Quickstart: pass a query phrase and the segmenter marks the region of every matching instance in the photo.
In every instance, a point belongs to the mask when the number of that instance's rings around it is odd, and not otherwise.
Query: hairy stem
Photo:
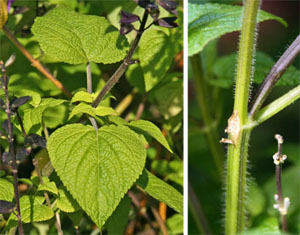
[[[252,105],[250,113],[250,118],[254,117],[255,115],[258,111],[276,83],[280,78],[281,76],[292,63],[296,57],[300,54],[300,35],[298,35],[296,39],[294,41],[275,64],[261,85],[253,102]]]
[[[93,107],[97,107],[101,101],[104,97],[112,88],[119,80],[126,70],[129,65],[130,65],[132,57],[138,45],[144,31],[145,31],[145,27],[148,17],[148,13],[147,9],[144,13],[141,23],[140,27],[127,55],[122,63],[119,67],[107,82],[96,98],[92,104]]]
[[[195,84],[196,93],[196,97],[198,102],[201,113],[202,119],[206,128],[207,128],[206,135],[209,146],[212,153],[213,160],[216,166],[217,172],[218,172],[220,181],[222,180],[223,176],[223,152],[221,146],[218,142],[218,135],[216,129],[213,125],[213,121],[211,116],[211,112],[209,109],[206,92],[203,71],[202,66],[201,59],[197,54],[191,58],[191,63]]]
[[[12,157],[12,164],[11,164],[14,180],[14,193],[16,202],[16,206],[18,223],[18,230],[20,235],[24,234],[20,209],[20,196],[18,188],[18,167],[16,161],[16,157],[14,149],[13,129],[11,121],[11,114],[12,112],[10,106],[10,102],[8,92],[8,78],[6,74],[6,70],[4,65],[2,61],[0,61],[3,83],[3,88],[5,93],[6,105],[6,109],[5,111],[7,115],[8,125],[8,135],[9,149],[9,153]]]
[[[32,64],[37,69],[44,75],[58,88],[69,98],[73,97],[72,96],[72,94],[64,87],[62,83],[55,78],[46,68],[45,66],[41,64],[41,62],[35,59],[18,40],[4,25],[2,29],[6,35],[13,43],[24,55]]]
[[[252,63],[255,50],[255,35],[257,14],[260,6],[260,0],[244,0],[243,18],[238,56],[235,98],[234,103],[234,109],[233,114],[229,120],[227,130],[229,138],[232,142],[228,148],[227,174],[226,179],[226,206],[225,229],[226,234],[236,234],[242,232],[245,225],[245,203],[246,181],[248,147],[248,145],[252,128],[251,130],[244,127],[248,121],[248,101],[249,97],[252,72]]]

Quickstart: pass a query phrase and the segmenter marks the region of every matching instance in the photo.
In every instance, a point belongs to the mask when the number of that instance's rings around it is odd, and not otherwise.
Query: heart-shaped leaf
[[[57,173],[68,190],[87,214],[88,214],[100,229],[115,209],[124,195],[141,174],[144,167],[146,156],[146,151],[142,142],[139,136],[127,127],[123,126],[106,126],[102,127],[96,132],[93,127],[79,124],[71,124],[63,127],[57,130],[51,135],[47,144],[50,158],[53,166]]]
[[[83,15],[75,12],[69,8],[61,6],[54,9],[42,17],[37,17],[32,27],[32,31],[45,53],[58,62],[64,62],[72,64],[80,64],[90,62],[92,61],[98,63],[114,63],[120,61],[125,57],[128,44],[125,37],[121,36],[118,30],[109,24],[109,22],[103,17],[88,15]]]

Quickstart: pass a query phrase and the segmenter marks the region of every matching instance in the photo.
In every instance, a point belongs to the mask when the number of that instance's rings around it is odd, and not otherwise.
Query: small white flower
[[[277,203],[273,205],[274,209],[277,209],[280,213],[282,215],[286,215],[288,212],[288,208],[290,205],[290,199],[287,197],[285,197],[282,204],[280,204],[279,199],[279,197],[277,193],[276,195],[275,193],[274,198]]]

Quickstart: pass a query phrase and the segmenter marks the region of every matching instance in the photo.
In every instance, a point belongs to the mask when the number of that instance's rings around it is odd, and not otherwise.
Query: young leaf
[[[184,232],[183,228],[184,220],[183,215],[179,214],[175,214],[166,221],[166,225],[168,229],[169,234],[175,235],[178,234],[183,234]]]
[[[42,17],[37,17],[32,27],[32,31],[44,52],[59,62],[64,62],[72,64],[80,64],[89,62],[104,63],[104,64],[117,62],[121,60],[125,57],[128,44],[125,37],[120,35],[117,29],[110,25],[108,21],[103,17],[88,15],[82,15],[73,11],[72,9],[61,6],[52,10]]]
[[[113,235],[114,234],[124,234],[124,231],[128,222],[128,218],[131,207],[131,200],[126,194],[125,196],[121,201],[119,205],[118,205],[116,209],[106,222],[105,225],[109,234]]]
[[[93,101],[93,99],[92,94],[89,93],[85,91],[80,91],[76,93],[75,94],[72,98],[71,101],[71,103],[80,102],[92,103]]]
[[[80,209],[79,205],[78,204],[75,200],[65,188],[61,189],[59,189],[59,196],[57,199],[57,204],[56,204],[59,209],[65,212],[70,213],[74,212]]]
[[[115,209],[124,195],[140,175],[144,167],[146,156],[146,152],[143,143],[138,135],[125,126],[106,126],[102,127],[97,131],[91,126],[86,126],[79,124],[67,125],[57,130],[51,135],[47,144],[50,158],[54,168],[65,186],[83,209],[97,225],[100,229]]]
[[[152,137],[158,141],[160,143],[169,151],[172,153],[173,153],[167,141],[163,135],[160,130],[156,125],[149,121],[143,120],[136,120],[138,121],[134,121],[130,122],[128,126],[130,127],[135,131],[144,135],[148,135]],[[135,128],[132,128],[133,126]]]
[[[176,53],[176,49],[171,37],[161,31],[154,30],[146,31],[141,41],[140,46],[138,53],[139,53],[140,64],[144,73],[145,85],[145,90],[148,91],[152,89],[164,76],[169,69],[172,61]]]
[[[22,223],[27,223],[38,222],[47,220],[51,219],[54,215],[52,209],[45,205],[43,205],[45,198],[40,196],[31,196],[25,195],[20,198],[20,207],[22,218]],[[10,224],[16,224],[17,222],[17,218],[15,214],[11,214],[9,218],[7,223]]]
[[[188,6],[189,15],[188,16],[188,55],[191,56],[202,51],[205,46],[212,40],[221,36],[227,33],[235,31],[240,30],[242,25],[242,6],[236,6],[221,4],[213,4],[209,3],[203,4],[197,4],[189,3]],[[267,20],[277,20],[285,26],[288,24],[281,18],[260,10],[258,17],[258,23]]]
[[[7,179],[0,178],[0,200],[8,201],[12,201],[14,196],[14,188],[13,184],[6,180]]]
[[[40,183],[38,187],[38,191],[47,191],[56,195],[58,194],[58,190],[55,183],[56,182],[50,181],[48,177],[43,177],[43,184]]]
[[[114,115],[118,115],[118,113],[112,108],[111,107],[99,106],[96,108],[94,108],[90,105],[85,103],[80,103],[79,105],[75,106],[70,115],[69,118],[70,119],[75,115],[85,113],[93,117],[100,116]]]
[[[35,127],[40,127],[41,123],[42,123],[43,115],[47,108],[58,106],[65,102],[67,102],[66,100],[49,98],[44,98],[38,106],[31,109],[28,109],[24,110],[24,127],[28,135],[31,131],[34,132],[34,130],[31,130]]]
[[[140,177],[136,183],[145,190],[148,194],[156,199],[165,203],[176,211],[181,214],[183,214],[183,197],[181,193],[180,193],[175,189],[171,186],[155,176],[153,174],[146,170],[144,170],[142,175]]]

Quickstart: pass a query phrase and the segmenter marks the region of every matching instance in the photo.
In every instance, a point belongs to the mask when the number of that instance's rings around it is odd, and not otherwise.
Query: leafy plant
[[[122,234],[125,230],[136,233],[145,229],[148,222],[154,232],[161,230],[165,235],[168,231],[175,231],[175,235],[183,233],[183,183],[178,177],[182,171],[182,69],[174,59],[182,49],[182,27],[182,6],[172,1],[124,1],[108,3],[103,1],[94,2],[60,1],[60,6],[54,1],[50,0],[39,4],[37,9],[30,1],[19,7],[31,17],[21,14],[15,14],[21,1],[15,1],[9,12],[5,2],[1,0],[1,6],[7,17],[2,19],[1,46],[3,62],[14,50],[17,56],[2,63],[2,82],[5,88],[1,94],[1,113],[0,118],[3,130],[1,134],[4,139],[0,144],[4,171],[0,178],[1,213],[9,215],[3,217],[4,224],[1,231],[10,232],[18,230],[19,234],[29,233],[35,230],[40,232],[75,233],[96,232],[112,234]],[[160,171],[151,165],[155,161],[166,161],[171,167]],[[168,88],[168,100],[162,98]],[[128,81],[121,79],[120,84],[116,85],[124,74]],[[11,168],[14,176],[12,184],[10,173]],[[102,78],[112,74],[105,82]],[[35,172],[24,170],[33,167]],[[7,38],[18,48],[12,47]],[[43,16],[35,16],[44,10]],[[94,9],[102,10],[95,15]],[[30,66],[26,59],[30,61],[34,67]],[[158,202],[152,201],[151,197],[155,198]],[[156,225],[152,219],[159,221]],[[176,218],[178,223],[171,222]],[[73,226],[68,225],[71,219]],[[26,176],[21,176],[23,170]],[[172,167],[176,161],[176,168]]]
[[[207,233],[219,233],[222,229],[212,230],[209,225],[215,222],[206,219],[206,217],[217,219],[210,214],[206,214],[208,210],[208,205],[204,205],[202,201],[216,201],[210,207],[216,205],[221,193],[221,184],[225,184],[225,234],[250,233],[279,233],[279,228],[277,220],[274,226],[266,226],[266,221],[272,219],[272,215],[264,212],[265,200],[274,205],[273,196],[277,191],[274,187],[272,197],[265,197],[263,189],[252,183],[248,171],[248,157],[250,138],[253,129],[279,112],[295,101],[300,98],[299,75],[299,70],[294,67],[287,69],[300,52],[299,35],[272,68],[267,76],[266,72],[271,68],[269,62],[271,58],[260,51],[257,55],[257,65],[254,65],[256,38],[256,23],[270,19],[274,19],[286,26],[286,22],[282,19],[260,10],[261,1],[244,1],[244,7],[235,5],[210,3],[189,3],[189,53],[191,65],[191,76],[195,85],[195,95],[200,111],[191,111],[189,120],[194,123],[190,130],[200,122],[198,117],[200,112],[202,131],[206,136],[210,152],[203,147],[197,149],[205,156],[212,156],[214,163],[213,174],[202,168],[201,174],[211,177],[214,185],[204,190],[206,194],[213,191],[216,195],[209,199],[203,195],[196,198],[195,187],[199,187],[198,192],[210,183],[195,183],[190,185],[189,193],[191,213],[195,222],[191,227],[197,226],[198,232]],[[227,88],[232,86],[234,74],[234,56],[226,56],[217,60],[217,40],[220,36],[236,30],[241,30],[239,49],[237,56],[233,110],[231,115],[227,122],[227,127],[224,131],[228,134],[228,138],[219,138],[224,135],[218,133],[218,122],[223,126],[226,118],[220,111],[225,107],[230,110],[232,103],[226,100],[221,101],[225,92],[219,88]],[[276,85],[286,85],[295,86],[291,90],[264,107],[262,105],[283,73],[285,73],[283,80]],[[249,104],[251,92],[251,80],[257,83],[262,83],[251,103]],[[227,147],[227,154],[225,176],[223,172],[223,150],[218,142],[220,139]],[[202,139],[194,139],[200,134],[190,131],[190,138],[192,143],[197,141],[198,145]],[[195,147],[190,147],[190,156],[196,154]],[[190,157],[191,166],[195,165],[196,157]],[[190,178],[197,177],[192,167]],[[282,222],[282,228],[286,233],[286,223]],[[283,207],[283,201],[281,197],[278,207]],[[211,165],[202,159],[200,164]],[[256,162],[255,168],[259,168],[260,163]],[[250,211],[250,217],[246,216],[246,211]],[[298,228],[293,227],[291,231],[295,232]],[[291,217],[293,221],[293,212],[289,211]],[[217,213],[222,214],[218,209],[214,209]],[[247,198],[247,192],[249,187],[250,192]],[[191,107],[195,108],[192,102]]]

